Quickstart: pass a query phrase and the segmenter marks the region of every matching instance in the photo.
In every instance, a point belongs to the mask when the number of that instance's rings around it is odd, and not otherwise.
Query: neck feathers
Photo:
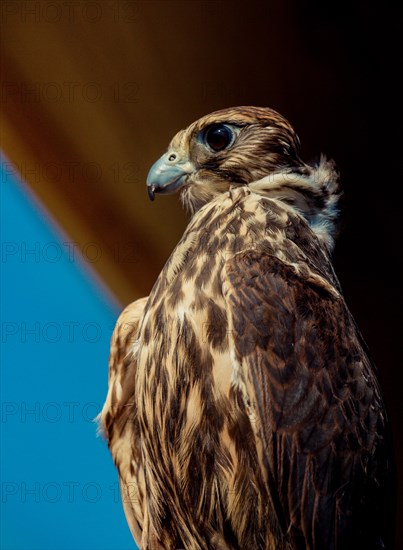
[[[340,196],[338,182],[338,174],[335,169],[333,161],[328,160],[322,156],[318,165],[314,166],[305,165],[301,171],[284,171],[271,174],[255,182],[249,183],[249,188],[254,192],[263,196],[280,200],[295,210],[306,219],[311,228],[322,242],[327,246],[330,251],[333,249],[336,230],[336,223],[338,215],[338,201]]]

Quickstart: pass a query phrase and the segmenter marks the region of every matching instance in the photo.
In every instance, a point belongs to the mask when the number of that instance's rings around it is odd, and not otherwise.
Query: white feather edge
[[[336,230],[336,222],[339,214],[338,203],[340,195],[339,188],[339,176],[332,161],[322,155],[319,162],[316,166],[305,166],[306,174],[298,173],[290,170],[272,173],[257,181],[250,183],[249,187],[253,192],[266,197],[280,200],[305,218],[313,231],[329,250],[333,249]],[[317,202],[321,202],[320,207]]]

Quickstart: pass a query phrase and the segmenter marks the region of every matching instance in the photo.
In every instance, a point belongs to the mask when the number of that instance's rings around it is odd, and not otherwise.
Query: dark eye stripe
[[[218,152],[223,150],[227,148],[233,141],[234,136],[233,132],[229,126],[222,124],[213,124],[206,129],[203,136],[204,141],[207,146],[214,151]]]

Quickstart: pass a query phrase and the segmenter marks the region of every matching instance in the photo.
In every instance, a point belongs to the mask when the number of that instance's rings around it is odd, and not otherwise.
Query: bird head
[[[147,180],[148,194],[153,201],[155,193],[168,194],[181,190],[182,201],[193,212],[218,195],[237,185],[247,185],[279,170],[294,169],[303,165],[299,157],[299,141],[295,132],[286,119],[272,109],[257,107],[237,107],[214,112],[196,121],[186,129],[179,132],[172,140],[167,151],[151,168]]]
[[[290,123],[276,111],[268,108],[250,106],[230,108],[214,112],[198,120],[177,134],[171,142],[166,153],[151,167],[147,179],[148,195],[152,201],[156,193],[170,194],[180,190],[182,202],[192,215],[207,203],[236,186],[248,186],[251,191],[269,198],[279,200],[304,217],[313,230],[328,247],[332,249],[338,211],[338,176],[333,163],[322,156],[318,165],[310,166],[303,162],[299,155],[299,139]]]

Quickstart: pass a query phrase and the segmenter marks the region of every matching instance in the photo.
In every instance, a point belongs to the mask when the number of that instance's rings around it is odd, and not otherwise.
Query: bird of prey
[[[203,117],[175,135],[164,155],[151,167],[146,184],[150,198],[178,191],[192,218],[148,296],[129,305],[117,322],[111,345],[108,395],[100,418],[119,476],[125,513],[134,538],[141,549],[237,550],[346,549],[389,549],[393,543],[393,465],[389,427],[379,383],[362,338],[343,297],[330,258],[338,213],[338,176],[333,163],[322,156],[316,165],[307,165],[300,157],[298,136],[285,118],[269,108],[239,107],[218,111]]]

